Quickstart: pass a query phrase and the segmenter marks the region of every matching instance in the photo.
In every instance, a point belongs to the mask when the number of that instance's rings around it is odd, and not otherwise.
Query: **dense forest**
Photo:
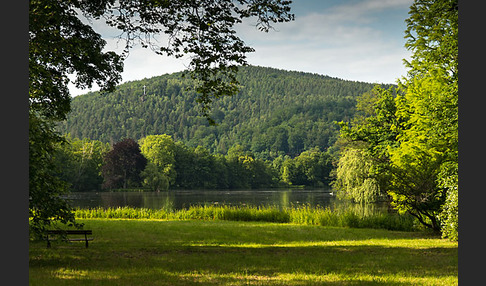
[[[273,159],[281,155],[297,156],[304,151],[316,147],[324,151],[333,145],[338,136],[339,128],[334,122],[351,119],[355,111],[356,97],[372,89],[374,84],[339,79],[321,75],[251,66],[241,67],[238,73],[238,79],[241,85],[240,92],[235,96],[216,99],[213,103],[210,115],[217,125],[210,125],[207,119],[201,115],[200,106],[196,101],[196,92],[192,89],[193,81],[182,73],[168,74],[138,81],[128,82],[117,87],[115,92],[103,94],[98,92],[93,92],[73,98],[71,111],[64,122],[58,126],[59,131],[77,138],[87,138],[113,144],[125,138],[131,138],[138,140],[149,135],[168,134],[176,141],[182,141],[190,147],[202,146],[212,153],[226,154],[231,147],[238,144],[262,159]]]

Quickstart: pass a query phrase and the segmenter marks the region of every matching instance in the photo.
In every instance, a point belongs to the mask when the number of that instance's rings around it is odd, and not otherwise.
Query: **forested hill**
[[[372,89],[373,84],[353,81],[348,81],[315,74],[280,70],[269,68],[251,66],[240,68],[238,79],[242,87],[238,96],[220,98],[213,103],[212,118],[217,122],[217,126],[210,126],[205,118],[200,115],[195,92],[188,89],[191,85],[191,80],[180,73],[169,74],[138,81],[128,82],[119,86],[115,92],[107,94],[93,92],[73,98],[72,109],[67,120],[58,127],[60,131],[76,137],[115,143],[123,138],[132,138],[137,140],[147,135],[160,134],[168,134],[190,146],[202,145],[212,152],[226,153],[233,144],[238,143],[245,149],[266,158],[285,153],[294,156],[305,150],[318,146],[323,151],[333,144],[337,138],[338,130],[335,121],[346,120],[353,116],[356,97]],[[146,95],[142,96],[146,85]]]

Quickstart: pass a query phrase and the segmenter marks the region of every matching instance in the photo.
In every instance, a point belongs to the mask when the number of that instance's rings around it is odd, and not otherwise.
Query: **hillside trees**
[[[192,83],[191,79],[183,78],[181,73],[170,74],[120,85],[116,92],[103,95],[95,92],[73,98],[72,110],[66,121],[59,125],[59,130],[77,137],[95,139],[104,142],[115,142],[125,137],[133,138],[137,140],[148,135],[167,134],[191,147],[203,146],[211,153],[227,154],[228,149],[235,144],[240,144],[247,150],[251,150],[255,157],[272,160],[280,155],[295,156],[318,145],[323,151],[332,146],[338,137],[338,126],[333,122],[351,119],[355,111],[356,97],[372,89],[373,85],[369,83],[346,81],[315,74],[293,72],[261,67],[248,66],[240,68],[237,76],[242,86],[239,93],[231,97],[223,97],[213,102],[211,114],[218,125],[210,126],[205,118],[201,116],[195,101],[196,93],[187,89]],[[146,95],[142,102],[143,85],[146,85]]]

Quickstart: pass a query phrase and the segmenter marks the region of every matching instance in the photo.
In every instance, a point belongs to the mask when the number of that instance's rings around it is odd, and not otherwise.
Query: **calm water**
[[[312,206],[334,207],[336,199],[330,189],[307,190],[285,189],[263,189],[261,190],[179,190],[164,192],[84,192],[72,193],[67,197],[70,203],[74,207],[82,208],[105,207],[103,208],[124,206],[150,208],[151,209],[179,209],[186,208],[192,205],[221,205],[242,206],[246,205],[259,206],[267,206],[269,205],[283,207],[300,206],[298,205],[308,204]]]

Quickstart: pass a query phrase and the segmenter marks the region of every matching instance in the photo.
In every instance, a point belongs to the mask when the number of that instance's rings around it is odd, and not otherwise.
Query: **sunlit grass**
[[[391,240],[383,239],[372,239],[366,240],[352,240],[330,241],[297,241],[289,243],[260,244],[250,243],[240,244],[242,243],[234,244],[224,244],[219,243],[213,244],[209,243],[203,244],[191,244],[191,246],[210,246],[244,248],[261,248],[270,246],[275,247],[315,247],[338,246],[377,246],[394,248],[392,247],[404,247],[416,249],[425,249],[436,246],[437,241],[433,239],[395,239]],[[441,240],[441,246],[444,248],[456,248],[458,245],[452,242],[448,243]]]
[[[258,222],[207,221],[116,220],[79,220],[85,223],[85,228],[93,230],[94,239],[87,250],[82,243],[53,242],[53,248],[47,249],[45,242],[32,242],[29,247],[29,281],[31,285],[314,285],[318,284],[345,285],[457,285],[457,242],[452,242],[420,232],[404,232],[375,229],[364,229],[312,226]]]
[[[90,281],[97,280],[106,280],[119,279],[120,276],[110,274],[112,273],[93,270],[87,271],[89,270],[80,270],[61,267],[52,272],[52,276],[58,279],[63,280],[92,280]]]

